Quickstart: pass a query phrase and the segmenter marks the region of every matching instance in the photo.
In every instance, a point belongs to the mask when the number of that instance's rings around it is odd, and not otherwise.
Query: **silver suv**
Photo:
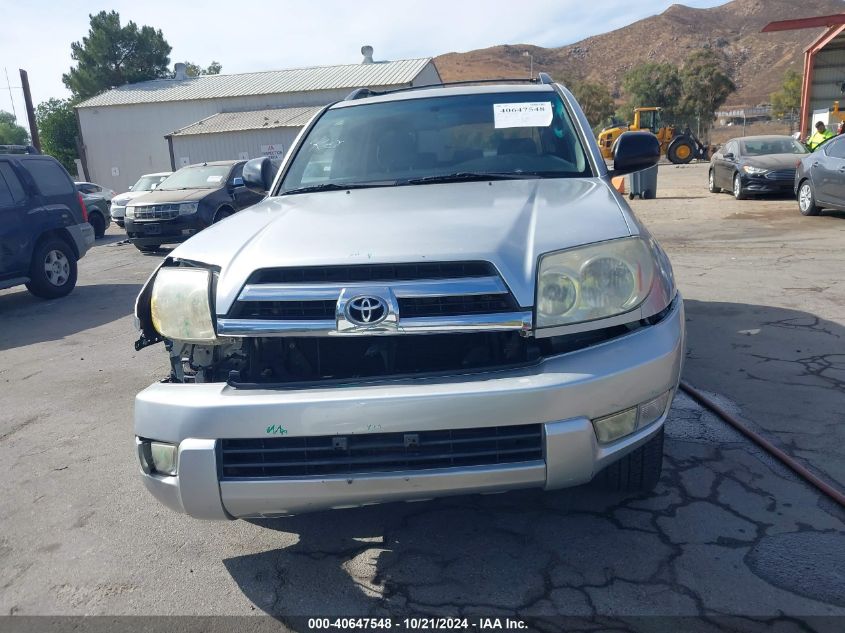
[[[145,389],[136,398],[134,433],[146,488],[170,508],[204,519],[274,516],[400,500],[536,487],[554,490],[598,479],[616,489],[649,489],[661,473],[664,420],[679,381],[684,347],[683,309],[667,257],[610,184],[610,177],[655,165],[660,151],[654,135],[633,131],[618,138],[613,171],[607,169],[582,111],[568,90],[543,76],[536,82],[431,87],[381,94],[362,89],[323,110],[304,128],[278,171],[267,158],[250,161],[242,174],[246,185],[268,199],[202,232],[173,251],[144,286],[136,305],[141,347],[164,340],[172,368],[168,378]]]

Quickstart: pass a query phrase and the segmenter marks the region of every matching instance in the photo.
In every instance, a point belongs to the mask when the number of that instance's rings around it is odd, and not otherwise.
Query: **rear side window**
[[[827,143],[827,146],[825,150],[826,154],[831,157],[841,159],[845,158],[845,143],[843,143],[844,138],[835,138]]]
[[[75,193],[75,186],[61,166],[49,160],[27,160],[26,167],[32,176],[40,192],[46,196],[65,195]]]
[[[11,206],[24,200],[26,196],[22,185],[16,174],[10,164],[4,161],[0,161],[0,207],[5,206]]]

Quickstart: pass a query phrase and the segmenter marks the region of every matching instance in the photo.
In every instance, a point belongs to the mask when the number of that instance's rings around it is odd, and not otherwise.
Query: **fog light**
[[[633,432],[637,427],[637,406],[629,409],[607,416],[593,420],[593,423],[597,438],[600,443],[608,443]]]
[[[638,428],[643,428],[655,422],[663,416],[670,401],[671,391],[667,391],[656,398],[640,405],[639,410],[639,419]]]
[[[150,449],[153,468],[156,473],[172,476],[176,475],[178,449],[177,445],[154,441],[150,443]]]

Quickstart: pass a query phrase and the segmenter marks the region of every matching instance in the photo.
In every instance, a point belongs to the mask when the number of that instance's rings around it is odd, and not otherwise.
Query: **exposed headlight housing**
[[[655,274],[654,254],[646,241],[639,237],[614,240],[545,255],[540,259],[537,294],[537,328],[571,324],[605,318],[628,312],[639,306],[648,296]]]
[[[198,208],[198,202],[190,202],[188,203],[183,203],[179,204],[179,215],[188,215],[196,213]]]
[[[164,338],[193,343],[214,343],[216,339],[211,302],[211,272],[205,269],[193,268],[163,267],[158,272],[153,287],[150,301],[151,315],[153,326]]]
[[[766,173],[771,170],[748,165],[744,165],[741,169],[747,174],[756,175],[760,175]]]

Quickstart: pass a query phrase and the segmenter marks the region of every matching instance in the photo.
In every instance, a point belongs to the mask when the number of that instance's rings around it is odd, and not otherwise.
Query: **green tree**
[[[38,105],[36,109],[36,118],[43,152],[56,158],[73,174],[76,170],[74,160],[77,156],[76,141],[78,134],[77,121],[72,100],[62,100],[53,98]]]
[[[190,62],[185,62],[187,67],[186,74],[190,77],[194,77],[202,75],[216,75],[220,73],[222,69],[222,65],[216,61],[212,61],[209,67],[203,68],[197,64]]]
[[[625,75],[622,84],[628,106],[619,113],[624,114],[636,107],[657,106],[663,108],[663,116],[670,119],[679,111],[682,94],[682,83],[677,67],[668,63],[647,62],[635,67]]]
[[[16,123],[16,119],[14,115],[8,112],[0,110],[0,144],[25,145],[29,143],[29,135],[26,129]]]
[[[801,99],[802,76],[794,70],[790,69],[785,73],[781,89],[777,92],[771,94],[771,99],[773,112],[776,116],[793,115],[800,109]]]
[[[694,121],[703,124],[708,130],[714,117],[716,110],[725,103],[729,95],[735,91],[736,87],[729,75],[723,70],[723,62],[715,53],[708,49],[701,49],[688,56],[680,73],[683,92],[681,102],[680,113],[687,118],[688,123]]]
[[[83,37],[82,42],[71,43],[72,58],[78,64],[61,78],[76,99],[84,99],[100,93],[110,88],[129,83],[170,76],[169,61],[171,47],[164,38],[161,31],[148,26],[139,27],[131,20],[125,26],[121,26],[119,13],[102,11],[95,15],[90,15],[90,29],[87,37]]]
[[[588,82],[576,82],[572,87],[573,92],[577,100],[581,106],[589,122],[594,128],[598,128],[602,126],[610,116],[614,114],[615,108],[614,101],[607,87],[603,84]]]

